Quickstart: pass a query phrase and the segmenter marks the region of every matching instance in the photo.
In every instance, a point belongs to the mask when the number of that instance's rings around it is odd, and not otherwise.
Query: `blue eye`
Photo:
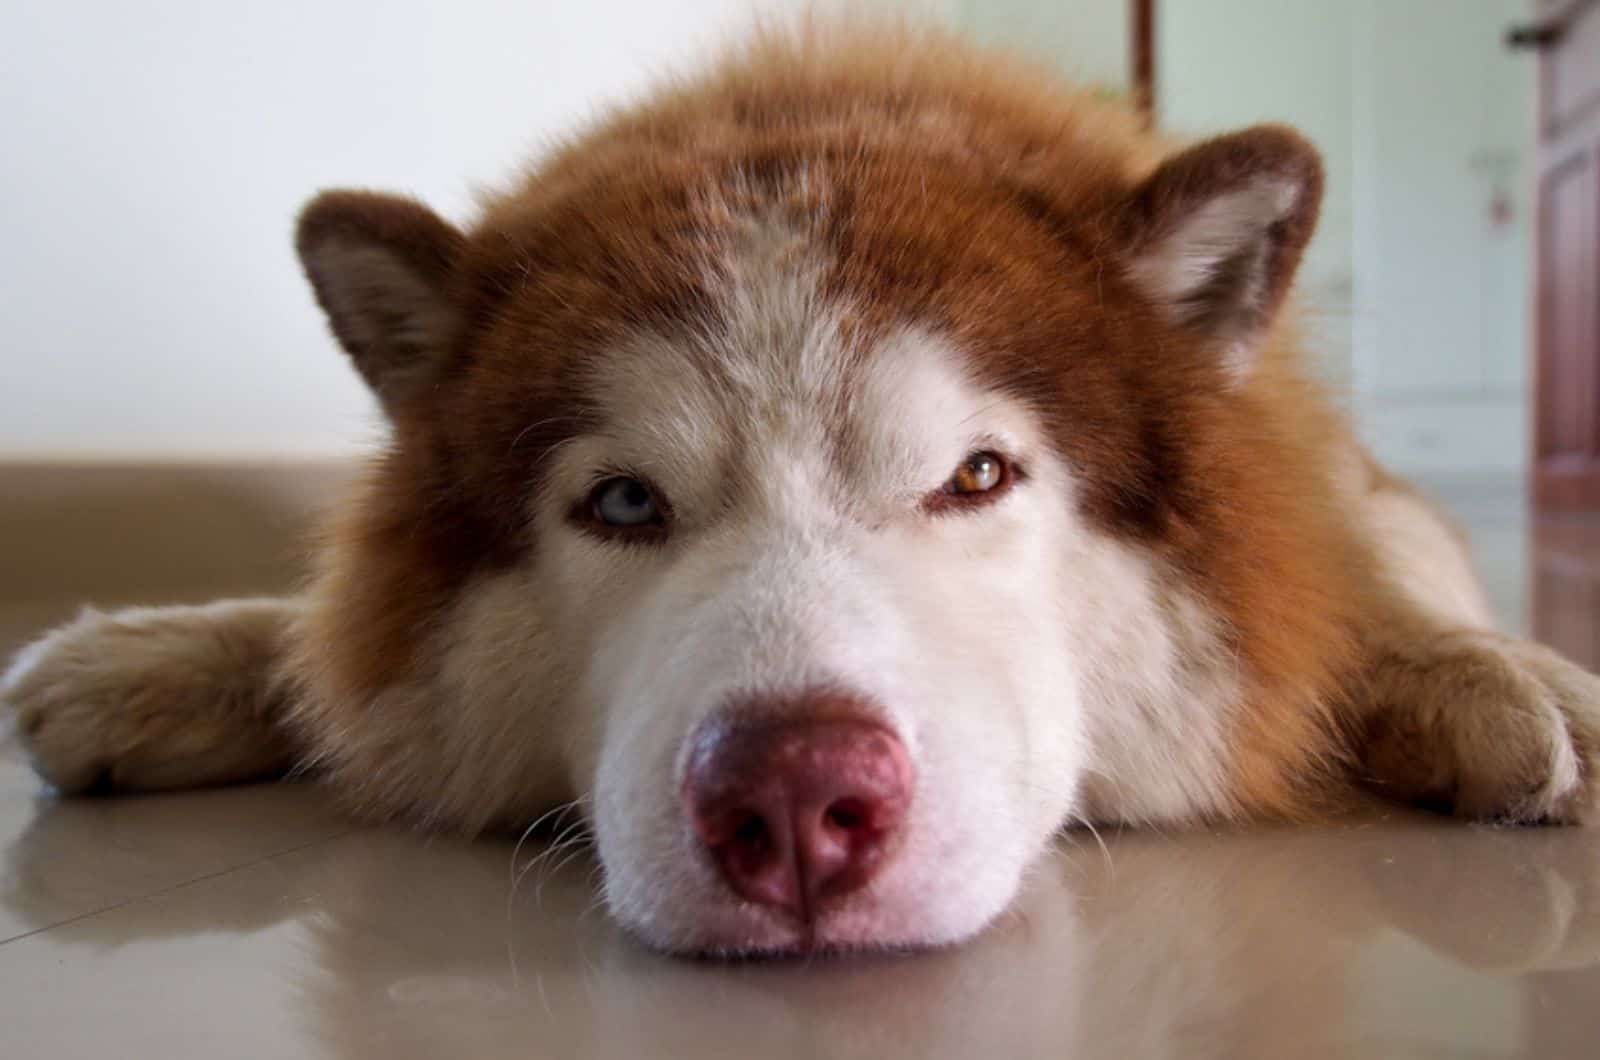
[[[594,521],[607,527],[626,530],[635,528],[660,527],[664,521],[659,506],[650,487],[637,479],[619,476],[604,480],[590,494],[589,509]]]

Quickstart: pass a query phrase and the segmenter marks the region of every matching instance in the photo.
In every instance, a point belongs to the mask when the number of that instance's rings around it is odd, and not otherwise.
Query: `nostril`
[[[765,818],[758,814],[750,814],[739,823],[726,844],[724,853],[737,859],[744,871],[751,872],[758,871],[776,856],[774,835]]]
[[[733,841],[744,847],[763,849],[770,843],[770,834],[765,819],[758,814],[748,813],[735,828],[733,834]]]
[[[829,806],[825,814],[825,819],[833,828],[844,831],[855,831],[867,826],[866,808],[860,801],[853,799],[841,799]]]
[[[753,881],[762,880],[761,886],[764,891],[769,883],[763,879],[781,868],[782,855],[777,849],[777,840],[765,816],[752,811],[736,812],[736,822],[723,842],[709,845],[712,852],[725,869],[742,878]]]

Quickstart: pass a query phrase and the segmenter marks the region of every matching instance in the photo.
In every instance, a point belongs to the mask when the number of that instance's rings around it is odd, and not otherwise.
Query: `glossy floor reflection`
[[[10,1056],[315,1057],[1036,1057],[1575,1057],[1600,1055],[1600,833],[1567,829],[1510,831],[1476,828],[1382,807],[1333,827],[1177,834],[1146,832],[1066,836],[1011,914],[973,945],[932,955],[730,967],[662,959],[620,936],[595,904],[592,860],[500,842],[464,843],[357,825],[330,811],[314,787],[287,785],[125,800],[61,801],[45,796],[13,751],[0,755],[0,1054]],[[1512,618],[1593,665],[1600,660],[1600,519],[1528,522],[1507,502],[1462,496],[1498,602]],[[0,618],[2,624],[65,606],[38,594]]]

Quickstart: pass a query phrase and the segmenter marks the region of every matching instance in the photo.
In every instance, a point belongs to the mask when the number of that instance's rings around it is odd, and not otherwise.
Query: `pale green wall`
[[[1533,141],[1533,57],[1503,47],[1504,30],[1523,14],[1524,0],[1363,0],[1356,8],[1354,42],[1356,187],[1354,372],[1363,429],[1378,450],[1394,463],[1421,469],[1521,468],[1526,462],[1529,350],[1528,224],[1532,211],[1528,165]],[[1493,223],[1490,206],[1498,191],[1511,207],[1508,222]]]
[[[1313,336],[1323,377],[1342,385],[1351,375],[1351,330],[1353,207],[1351,4],[1319,0],[1227,0],[1223,3],[1170,0],[1160,5],[1157,23],[1158,110],[1164,128],[1185,135],[1208,135],[1263,122],[1283,122],[1298,128],[1322,150],[1327,176],[1322,215],[1300,277],[1301,290],[1312,313]]]
[[[1059,0],[1049,3],[1038,0],[948,0],[942,5],[955,20],[982,39],[1019,47],[1051,59],[1076,80],[1118,89],[1127,87],[1129,67],[1129,20],[1127,0]]]
[[[1501,42],[1505,28],[1525,13],[1526,0],[1163,0],[1158,21],[1158,102],[1164,127],[1189,134],[1207,134],[1262,121],[1285,121],[1303,130],[1321,148],[1329,173],[1322,222],[1302,274],[1301,293],[1315,311],[1314,335],[1324,376],[1346,390],[1365,437],[1387,462],[1412,471],[1515,470],[1525,463],[1528,295],[1526,253],[1530,207],[1526,170],[1531,143],[1532,67],[1529,56],[1507,52]],[[1498,186],[1510,198],[1510,223],[1491,224],[1489,206]]]

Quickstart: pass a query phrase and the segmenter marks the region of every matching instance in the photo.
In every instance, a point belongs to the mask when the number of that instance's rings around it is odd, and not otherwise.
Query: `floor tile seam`
[[[369,830],[364,827],[358,826],[270,852],[246,861],[135,895],[112,903],[10,936],[0,939],[0,946],[19,941],[62,927],[124,908],[141,902],[171,894],[191,886],[221,878],[240,871],[255,867],[272,860]]]

